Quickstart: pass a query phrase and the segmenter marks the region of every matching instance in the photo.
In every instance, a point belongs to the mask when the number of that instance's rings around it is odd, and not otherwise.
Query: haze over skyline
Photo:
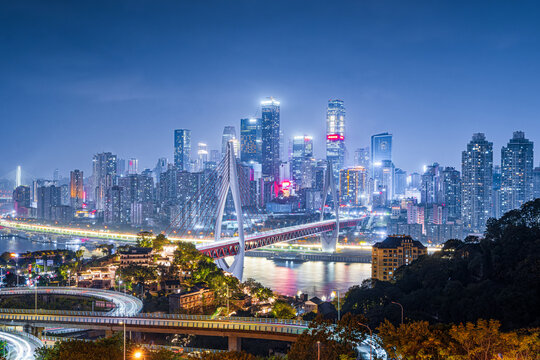
[[[247,1],[161,2],[157,4],[143,1],[75,3],[66,1],[5,3],[0,14],[0,39],[4,50],[0,62],[0,116],[2,127],[0,178],[20,165],[33,176],[50,177],[56,167],[64,175],[78,167],[90,175],[92,154],[109,150],[123,158],[138,157],[140,169],[153,167],[159,157],[173,158],[173,129],[191,128],[194,144],[203,140],[213,149],[219,149],[224,125],[234,125],[238,135],[240,118],[256,115],[260,100],[272,95],[281,102],[281,125],[286,138],[304,134],[314,135],[315,156],[324,157],[325,110],[329,97],[345,100],[347,143],[350,159],[356,148],[368,146],[371,134],[388,131],[394,135],[394,164],[410,173],[433,161],[460,169],[461,154],[474,132],[483,132],[494,145],[494,164],[500,163],[500,150],[517,130],[522,130],[531,141],[540,142],[540,101],[540,58],[538,6],[535,2],[506,3],[362,2],[259,2]],[[537,144],[535,165],[539,166]]]

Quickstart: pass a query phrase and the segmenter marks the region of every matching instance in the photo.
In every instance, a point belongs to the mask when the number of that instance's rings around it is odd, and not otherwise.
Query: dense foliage
[[[500,321],[503,329],[514,329],[540,326],[540,308],[537,303],[540,296],[540,199],[522,205],[521,209],[510,211],[498,220],[489,219],[484,239],[469,237],[465,241],[449,240],[441,251],[429,256],[422,257],[408,266],[400,268],[396,273],[396,280],[392,282],[366,281],[360,286],[353,287],[348,291],[342,311],[367,315],[372,325],[379,325],[386,317],[396,323],[400,320],[400,308],[390,301],[396,301],[402,304],[405,310],[405,317],[414,320],[424,320],[433,323],[457,323],[474,322],[480,319],[495,319]]]
[[[540,356],[540,340],[539,333],[534,331],[524,334],[513,332],[499,332],[500,323],[496,321],[479,320],[476,324],[470,323],[455,325],[431,325],[426,321],[410,322],[397,327],[387,321],[378,328],[380,343],[385,349],[391,358],[410,359],[431,359],[435,360],[452,359],[482,360],[487,359],[508,359],[537,360]]]
[[[95,341],[69,340],[58,342],[51,348],[47,348],[43,347],[36,350],[35,356],[36,360],[123,360],[123,341],[119,332],[115,336],[101,339]],[[131,359],[136,351],[140,351],[144,353],[144,360],[178,360],[182,358],[180,355],[167,350],[151,351],[144,349],[140,349],[132,343],[128,343],[126,349],[126,353]]]

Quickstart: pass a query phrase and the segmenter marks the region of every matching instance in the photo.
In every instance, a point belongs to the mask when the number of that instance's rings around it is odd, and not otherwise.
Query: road
[[[10,332],[0,331],[0,339],[4,340],[8,343],[9,349],[7,360],[34,360],[34,353],[36,348],[42,345],[38,340],[22,334],[14,332],[12,333]]]
[[[0,296],[15,295],[26,295],[35,296],[36,292],[41,295],[46,294],[77,296],[91,297],[108,301],[114,303],[115,307],[106,315],[115,316],[132,316],[138,314],[142,309],[143,305],[142,301],[137,298],[130,295],[118,292],[98,289],[66,287],[52,287],[24,288],[0,288]],[[45,330],[51,334],[71,333],[79,331],[81,329],[67,328],[49,328]]]

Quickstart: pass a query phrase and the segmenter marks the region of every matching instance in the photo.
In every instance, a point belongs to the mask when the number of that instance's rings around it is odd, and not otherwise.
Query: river
[[[351,286],[360,284],[371,275],[371,265],[363,263],[351,263],[316,261],[296,262],[280,260],[271,260],[260,257],[245,257],[244,279],[253,278],[280,294],[293,295],[300,291],[307,293],[311,296],[329,296],[332,291],[339,291],[342,295]],[[93,249],[101,241],[60,240],[56,242],[40,241],[33,241],[25,239],[12,237],[8,238],[0,238],[0,254],[4,252],[25,253],[23,252],[53,249],[67,249],[75,251],[83,246],[88,249]]]

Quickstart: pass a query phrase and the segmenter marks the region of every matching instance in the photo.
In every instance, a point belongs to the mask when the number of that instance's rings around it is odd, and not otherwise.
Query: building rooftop
[[[384,241],[380,242],[377,243],[372,246],[375,248],[396,248],[401,246],[402,242],[412,242],[414,246],[424,249],[426,248],[420,241],[414,240],[409,236],[405,235],[392,235],[387,237]]]

